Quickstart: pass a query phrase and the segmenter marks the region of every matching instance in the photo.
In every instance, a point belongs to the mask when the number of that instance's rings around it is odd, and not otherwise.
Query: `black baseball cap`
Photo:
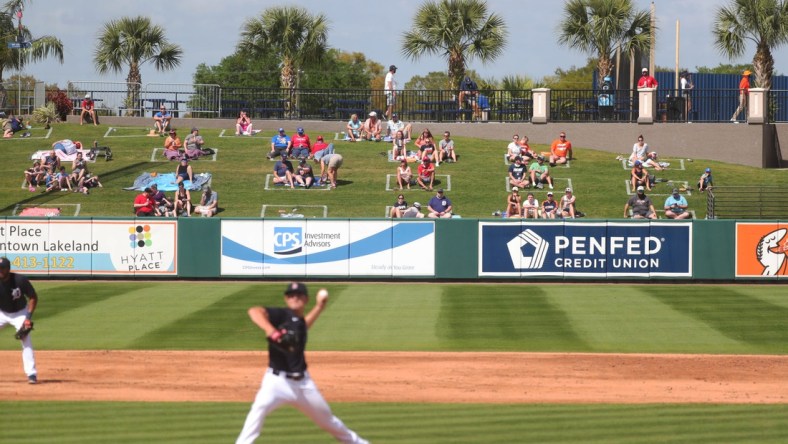
[[[301,282],[291,282],[288,286],[285,291],[285,295],[298,294],[308,295],[306,285]]]
[[[8,258],[4,257],[0,257],[0,268],[3,269],[10,269],[10,262]]]

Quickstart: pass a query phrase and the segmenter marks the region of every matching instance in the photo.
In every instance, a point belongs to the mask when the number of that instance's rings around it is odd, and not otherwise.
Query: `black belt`
[[[297,381],[304,379],[305,375],[305,373],[288,373],[276,369],[272,369],[272,373],[277,376],[282,375],[286,377],[287,379],[291,379]]]

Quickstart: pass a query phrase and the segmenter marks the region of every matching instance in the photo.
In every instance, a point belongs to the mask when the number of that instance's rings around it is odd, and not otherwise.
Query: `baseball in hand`
[[[328,292],[325,288],[321,288],[317,293],[316,297],[318,302],[322,302],[327,300],[329,296]]]

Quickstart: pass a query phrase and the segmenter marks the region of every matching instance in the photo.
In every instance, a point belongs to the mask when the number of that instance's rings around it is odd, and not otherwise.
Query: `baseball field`
[[[486,283],[309,283],[312,294],[323,285],[331,291],[331,303],[310,332],[307,356],[311,374],[339,418],[373,443],[617,442],[626,443],[673,442],[700,443],[788,441],[788,306],[782,286],[760,285],[508,284]],[[33,280],[41,297],[33,336],[41,384],[27,385],[18,344],[10,327],[0,335],[0,442],[53,443],[231,443],[239,432],[267,362],[263,333],[250,322],[245,310],[252,305],[282,305],[283,283],[231,282],[62,282]],[[329,436],[297,411],[286,406],[268,417],[260,442],[331,443]]]

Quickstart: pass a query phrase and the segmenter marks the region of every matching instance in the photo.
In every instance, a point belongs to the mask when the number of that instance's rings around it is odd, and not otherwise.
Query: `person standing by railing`
[[[642,75],[638,82],[637,87],[638,89],[645,88],[658,88],[658,83],[654,77],[649,74],[648,68],[643,67],[642,70]]]
[[[751,75],[751,71],[745,70],[740,81],[739,88],[739,104],[730,120],[735,123],[739,123],[738,120],[738,116],[741,112],[745,110],[747,105],[748,97],[750,87],[749,76]]]
[[[384,88],[384,92],[386,97],[387,105],[387,110],[385,116],[387,120],[391,119],[393,112],[394,106],[396,103],[396,82],[394,78],[397,68],[395,65],[391,65],[389,71],[385,77]]]
[[[692,108],[691,96],[691,92],[694,87],[692,80],[691,74],[685,71],[680,74],[680,83],[681,95],[684,99],[685,103],[685,116],[684,116],[687,121],[690,121],[690,112]]]

